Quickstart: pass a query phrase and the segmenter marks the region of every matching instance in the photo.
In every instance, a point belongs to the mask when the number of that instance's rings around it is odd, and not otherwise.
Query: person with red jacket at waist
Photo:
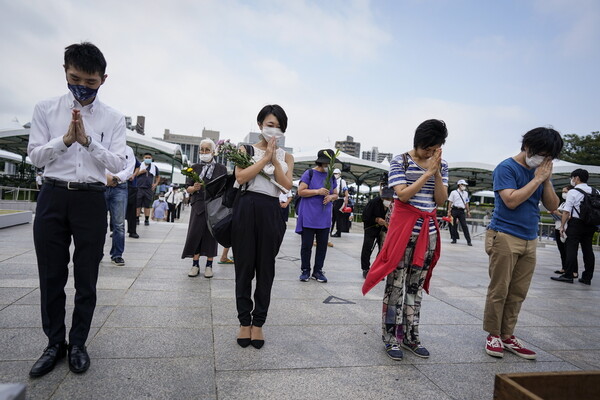
[[[394,207],[387,236],[383,246],[366,277],[363,287],[363,294],[367,293],[383,278],[387,276],[383,302],[382,325],[382,337],[387,355],[394,360],[401,360],[403,356],[402,347],[423,358],[429,357],[429,352],[420,343],[418,327],[423,288],[428,292],[429,281],[440,254],[440,242],[439,229],[436,217],[437,206],[443,205],[448,198],[448,163],[441,158],[441,146],[446,142],[447,130],[445,123],[440,120],[426,120],[417,127],[414,138],[414,148],[408,152],[397,156],[391,161],[388,185],[395,190]]]

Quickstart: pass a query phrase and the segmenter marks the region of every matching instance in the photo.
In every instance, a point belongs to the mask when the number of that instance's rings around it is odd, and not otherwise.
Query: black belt
[[[452,206],[452,209],[456,209],[465,210],[465,208],[463,208]]]
[[[106,190],[106,186],[101,183],[91,183],[71,182],[67,182],[59,180],[49,179],[44,179],[44,184],[48,184],[48,185],[60,188],[64,188],[69,190],[80,191],[88,191],[103,192]]]

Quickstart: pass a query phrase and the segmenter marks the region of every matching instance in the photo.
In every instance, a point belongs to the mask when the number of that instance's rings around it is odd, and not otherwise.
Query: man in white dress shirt
[[[117,266],[121,266],[125,265],[123,254],[125,246],[125,216],[127,208],[128,194],[128,180],[136,171],[134,171],[136,162],[134,153],[131,147],[127,146],[125,155],[126,159],[126,165],[124,169],[118,173],[113,175],[107,169],[106,181],[107,187],[105,195],[108,210],[110,214],[110,219],[112,235],[112,246],[110,252],[111,262]]]
[[[123,115],[99,101],[95,94],[106,79],[106,62],[100,50],[91,43],[69,45],[65,50],[64,65],[69,94],[42,101],[35,106],[30,133],[28,152],[33,164],[39,168],[44,167],[44,182],[38,199],[33,232],[38,265],[40,284],[42,324],[49,344],[30,371],[30,376],[39,377],[51,371],[57,362],[68,354],[69,367],[72,372],[83,373],[89,368],[90,360],[85,346],[96,303],[96,288],[99,264],[102,258],[107,226],[107,212],[104,194],[107,170],[113,173],[121,172],[125,166],[126,127]],[[68,346],[66,340],[65,315],[66,298],[64,289],[69,275],[68,266],[71,257],[69,249],[72,239],[75,246],[73,257],[73,271],[75,291],[74,308]]]
[[[460,222],[463,233],[468,245],[472,246],[469,230],[466,221],[466,217],[472,217],[469,208],[469,197],[466,189],[467,183],[464,179],[460,179],[457,183],[458,185],[458,189],[452,191],[448,198],[448,217],[453,217],[453,223],[449,226],[452,240],[451,243],[455,244],[459,236],[457,224]]]
[[[566,265],[565,274],[550,279],[569,283],[573,283],[574,277],[578,276],[578,248],[580,244],[584,263],[584,271],[578,281],[587,285],[591,285],[595,264],[595,259],[592,242],[596,228],[580,218],[581,204],[584,199],[584,193],[592,193],[592,188],[587,183],[589,176],[589,172],[584,169],[576,169],[571,174],[571,185],[575,188],[568,191],[563,211],[560,231],[562,236],[566,235],[565,250],[566,248]]]

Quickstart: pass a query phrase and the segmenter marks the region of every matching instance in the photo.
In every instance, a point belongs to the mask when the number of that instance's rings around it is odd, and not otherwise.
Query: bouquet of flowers
[[[192,179],[195,183],[199,183],[204,186],[204,181],[200,178],[197,172],[192,168],[188,166],[186,166],[181,170],[181,174]]]
[[[236,166],[242,168],[246,168],[254,164],[254,162],[251,155],[246,152],[240,151],[234,144],[230,143],[230,139],[226,140],[219,140],[217,143],[217,154],[222,155]],[[267,179],[272,183],[280,190],[284,193],[290,192],[273,179],[268,176],[265,172],[261,170],[258,174]]]

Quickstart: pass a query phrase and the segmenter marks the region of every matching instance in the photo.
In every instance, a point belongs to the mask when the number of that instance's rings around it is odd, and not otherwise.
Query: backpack
[[[208,229],[217,242],[224,247],[231,247],[233,207],[238,196],[243,195],[248,187],[248,183],[239,188],[233,187],[236,180],[235,173],[222,175],[206,184],[205,187],[204,195]],[[255,151],[251,145],[244,145],[248,153],[253,156]]]
[[[587,225],[597,226],[600,225],[600,193],[597,189],[593,188],[591,193],[588,193],[578,188],[574,189],[578,191],[583,194],[583,199],[580,204],[579,219],[583,220]]]

